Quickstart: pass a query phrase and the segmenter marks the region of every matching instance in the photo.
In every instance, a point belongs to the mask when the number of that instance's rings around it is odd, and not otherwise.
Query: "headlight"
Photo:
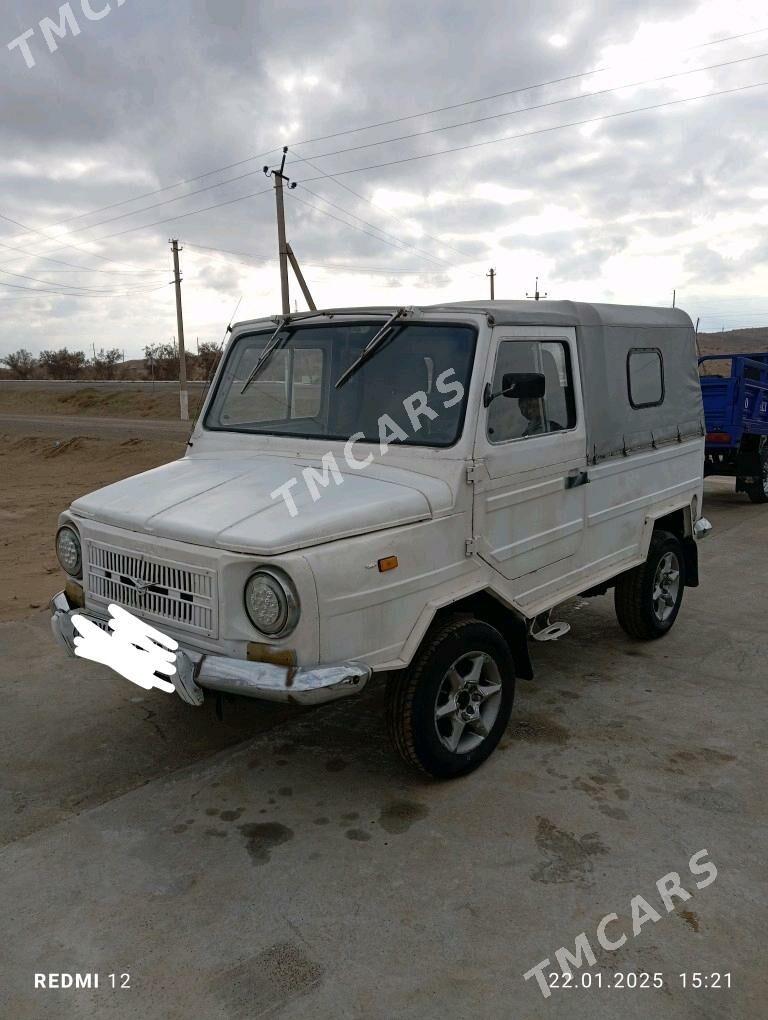
[[[299,605],[297,593],[290,579],[281,572],[270,569],[262,569],[252,575],[245,586],[244,597],[246,611],[251,621],[259,631],[272,637],[280,637],[294,630],[299,618]]]
[[[56,543],[56,550],[59,563],[67,574],[78,578],[82,576],[82,567],[81,544],[77,533],[72,527],[64,526],[57,532]]]

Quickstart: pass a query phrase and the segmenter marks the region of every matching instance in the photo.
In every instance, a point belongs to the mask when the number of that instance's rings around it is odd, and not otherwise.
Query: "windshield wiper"
[[[408,310],[404,307],[398,309],[373,337],[364,348],[359,356],[340,377],[335,384],[335,388],[341,388],[376,352],[383,344],[396,320],[401,317],[407,316]]]
[[[285,345],[290,336],[292,331],[287,331],[284,337],[280,338],[280,334],[287,326],[290,320],[290,316],[283,316],[278,321],[277,327],[265,346],[253,369],[242,388],[241,395],[244,394],[247,389],[270,359],[274,351]]]

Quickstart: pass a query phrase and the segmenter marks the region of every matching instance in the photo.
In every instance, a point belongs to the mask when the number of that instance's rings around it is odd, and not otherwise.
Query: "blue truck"
[[[736,492],[745,492],[753,503],[768,503],[768,353],[706,355],[698,358],[706,424],[705,475],[723,475],[736,477]],[[709,362],[718,362],[709,366],[714,372],[705,374],[701,367]]]

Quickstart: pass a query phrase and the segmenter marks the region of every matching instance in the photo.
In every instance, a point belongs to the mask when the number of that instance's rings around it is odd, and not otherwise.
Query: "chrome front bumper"
[[[361,692],[372,674],[369,666],[352,662],[312,667],[289,667],[200,653],[180,646],[176,654],[177,674],[171,678],[180,697],[190,705],[201,705],[206,689],[272,701],[314,706]],[[51,598],[51,624],[54,636],[72,657],[75,653],[75,630],[71,617],[77,613],[104,627],[104,620],[83,609],[73,607],[64,591]]]

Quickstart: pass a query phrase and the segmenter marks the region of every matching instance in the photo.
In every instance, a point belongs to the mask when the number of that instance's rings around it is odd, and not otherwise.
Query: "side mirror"
[[[499,396],[503,396],[518,399],[540,399],[544,397],[546,388],[545,376],[540,373],[505,373],[502,377],[502,390],[493,394],[489,383],[485,389],[483,403],[486,408]]]

